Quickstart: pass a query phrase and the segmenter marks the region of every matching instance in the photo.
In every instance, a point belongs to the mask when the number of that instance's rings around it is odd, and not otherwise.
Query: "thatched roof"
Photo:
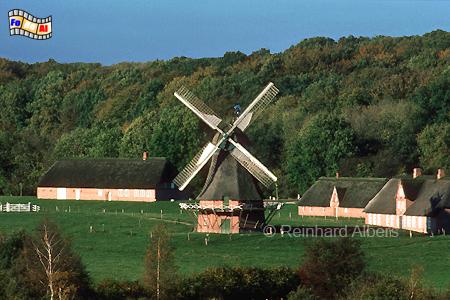
[[[212,157],[208,175],[206,181],[202,190],[197,198],[199,200],[221,200],[227,198],[233,200],[261,200],[262,197],[257,185],[255,178],[231,156],[229,151],[221,150]],[[250,150],[250,143],[244,133],[237,129],[236,129],[234,133],[233,139],[243,145],[248,150]],[[213,139],[213,143],[217,143],[220,136],[218,133]]]
[[[406,210],[405,215],[420,216],[431,216],[439,211],[444,208],[450,208],[450,180],[446,179],[434,179],[432,180],[426,180],[424,181],[420,190],[415,199],[413,204]]]
[[[395,199],[399,183],[402,184],[407,199],[413,201],[413,204],[406,210],[405,215],[422,216],[428,216],[433,214],[443,208],[450,208],[450,179],[444,178],[438,180],[434,177],[430,176],[421,176],[414,179],[410,178],[392,178],[369,203],[364,210],[366,213],[392,214],[396,214],[396,206]]]
[[[396,214],[396,206],[395,199],[399,183],[400,183],[400,179],[394,178],[389,180],[375,196],[374,198],[370,200],[364,210],[367,213],[392,214]]]
[[[337,189],[339,198],[339,207],[356,208],[364,208],[371,199],[377,194],[387,181],[385,178],[359,178],[341,177],[337,178],[327,177],[321,177],[307,190],[299,202],[299,206],[308,206],[329,207],[334,186]]]
[[[170,182],[172,178],[174,170],[170,167],[165,158],[158,158],[154,157],[146,160],[120,159],[77,159],[56,161],[42,177],[38,185],[42,187],[62,187],[95,188],[110,188],[141,189],[154,188],[160,184]]]

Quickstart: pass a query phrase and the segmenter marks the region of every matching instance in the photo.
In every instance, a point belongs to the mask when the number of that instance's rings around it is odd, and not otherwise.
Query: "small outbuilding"
[[[339,177],[337,173],[337,177],[321,177],[306,191],[299,201],[298,211],[299,215],[308,216],[352,217],[353,218],[364,218],[365,214],[364,209],[368,203],[383,187],[387,183],[387,178],[365,178]]]
[[[424,233],[437,233],[450,232],[450,178],[445,177],[443,169],[439,170],[437,176],[427,176],[421,175],[421,169],[415,168],[412,177],[392,178],[368,204],[364,211],[366,212],[366,224],[387,227],[409,230]]]
[[[144,153],[144,160],[128,159],[78,159],[62,160],[55,162],[40,180],[37,189],[37,197],[41,199],[57,199],[121,201],[134,201],[149,202],[161,200],[180,199],[187,199],[186,195],[178,190],[172,181],[176,171],[165,158],[157,157],[148,158]]]

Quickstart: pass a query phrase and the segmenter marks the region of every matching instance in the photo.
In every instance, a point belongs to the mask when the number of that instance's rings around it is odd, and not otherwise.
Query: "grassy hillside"
[[[0,213],[0,232],[4,234],[24,229],[32,231],[42,218],[49,217],[60,225],[66,236],[70,237],[76,250],[80,254],[95,282],[104,278],[137,279],[141,277],[143,270],[143,259],[148,240],[149,233],[155,224],[165,221],[172,234],[172,238],[176,251],[176,260],[181,272],[185,274],[200,271],[210,266],[232,265],[253,266],[269,266],[286,265],[295,267],[299,264],[306,245],[312,242],[315,238],[292,238],[285,236],[266,237],[262,234],[210,235],[207,247],[204,242],[205,234],[192,233],[194,221],[189,214],[179,212],[177,203],[166,202],[150,203],[101,202],[38,200],[32,197],[0,197],[0,202],[17,202],[24,203],[30,201],[35,204],[41,205],[42,209],[40,213]],[[427,283],[436,287],[446,287],[450,282],[448,271],[450,256],[448,249],[450,242],[449,236],[430,237],[415,235],[411,240],[406,233],[396,238],[361,238],[369,269],[403,276],[407,276],[410,268],[415,265],[424,267],[424,278]],[[348,220],[341,220],[301,217],[297,215],[295,205],[287,205],[272,219],[272,224],[313,225],[326,225],[333,226],[345,224]],[[362,224],[362,220],[353,220],[349,223],[355,225]],[[161,220],[161,209],[164,213]],[[92,234],[89,227],[93,228]]]
[[[60,64],[53,60],[44,63],[28,64],[0,59],[0,190],[1,195],[33,195],[40,176],[58,159],[77,157],[117,157],[140,158],[143,151],[149,151],[150,156],[165,156],[180,170],[214,134],[199,119],[172,95],[183,84],[228,122],[232,117],[234,103],[240,103],[244,109],[271,80],[280,89],[279,96],[246,131],[253,144],[252,152],[279,177],[279,192],[282,197],[302,194],[319,176],[334,175],[338,169],[343,176],[363,176],[386,177],[411,172],[412,167],[421,166],[427,173],[435,173],[437,167],[450,168],[450,116],[450,32],[438,30],[420,36],[394,37],[379,36],[372,38],[347,36],[336,40],[324,37],[306,39],[278,54],[264,48],[249,55],[238,52],[226,52],[223,57],[196,59],[178,57],[170,60],[141,63],[123,63],[106,67],[99,64]],[[199,189],[200,180],[193,187]]]

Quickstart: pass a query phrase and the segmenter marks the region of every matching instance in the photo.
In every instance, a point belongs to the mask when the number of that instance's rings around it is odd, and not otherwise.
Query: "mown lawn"
[[[106,278],[127,279],[139,279],[143,271],[143,260],[152,227],[161,222],[166,223],[172,235],[173,244],[176,249],[176,260],[182,274],[202,271],[209,266],[231,265],[250,266],[270,266],[287,265],[293,267],[299,266],[305,246],[317,239],[310,237],[291,237],[278,235],[267,237],[260,233],[233,235],[209,235],[209,243],[205,245],[205,234],[193,233],[194,221],[191,215],[180,211],[177,203],[165,202],[147,203],[39,200],[33,197],[0,197],[0,202],[23,203],[30,201],[41,206],[42,210],[38,213],[0,213],[0,232],[9,233],[23,229],[32,231],[44,217],[57,221],[66,236],[72,240],[74,248],[81,256],[88,270],[95,281]],[[424,267],[424,278],[427,283],[439,288],[447,287],[450,283],[450,238],[446,236],[437,236],[433,237],[414,235],[411,239],[407,233],[402,233],[397,237],[358,237],[366,254],[368,269],[407,277],[411,267],[416,265]],[[363,220],[302,217],[297,215],[295,205],[285,205],[272,219],[271,224],[277,225],[308,226],[324,226],[363,225]]]

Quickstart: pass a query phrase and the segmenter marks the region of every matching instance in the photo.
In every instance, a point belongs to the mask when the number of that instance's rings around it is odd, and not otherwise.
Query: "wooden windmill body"
[[[247,151],[250,144],[244,131],[257,116],[273,99],[278,91],[271,82],[250,105],[243,113],[238,115],[232,125],[228,125],[225,131],[218,126],[222,121],[214,112],[190,92],[183,88],[176,92],[175,96],[195,113],[207,124],[217,132],[212,141],[207,144],[180,173],[174,180],[179,189],[183,190],[209,160],[210,164],[208,175],[202,190],[198,196],[196,204],[180,204],[180,208],[193,210],[198,221],[197,232],[226,233],[238,233],[243,231],[258,230],[265,224],[264,203],[256,179],[266,186],[273,184],[278,179],[266,167]]]

